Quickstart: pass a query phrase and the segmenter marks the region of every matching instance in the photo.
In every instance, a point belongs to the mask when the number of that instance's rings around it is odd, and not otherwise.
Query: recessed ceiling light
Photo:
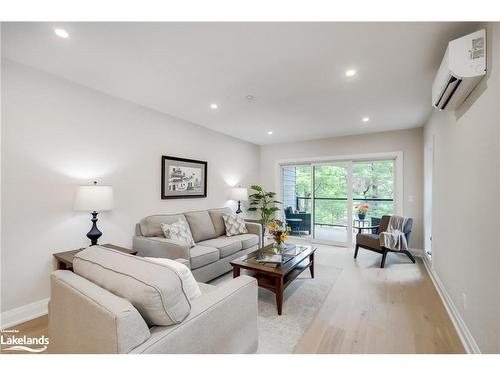
[[[250,101],[255,99],[255,96],[251,95],[246,95],[246,99]]]
[[[218,109],[218,105],[214,103],[210,105],[210,108],[214,110]]]
[[[356,75],[356,70],[352,69],[350,69],[346,71],[345,74],[347,77],[351,77],[355,75]]]
[[[58,36],[65,39],[68,38],[69,38],[69,33],[65,30],[60,28],[56,28],[55,30],[54,28],[54,33]]]
[[[268,135],[272,135],[273,133],[273,131],[268,131],[267,133]]]
[[[368,117],[363,117],[362,120],[362,122],[366,122],[365,123],[369,121],[371,119]]]

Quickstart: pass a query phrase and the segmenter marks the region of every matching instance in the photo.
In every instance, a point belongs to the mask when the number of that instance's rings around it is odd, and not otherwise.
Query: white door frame
[[[403,217],[403,204],[404,188],[403,183],[404,179],[403,170],[403,151],[396,152],[345,155],[321,157],[298,158],[278,160],[275,163],[275,190],[278,196],[278,200],[282,201],[283,194],[282,177],[282,167],[287,166],[310,165],[312,169],[311,184],[312,199],[311,210],[311,218],[314,219],[314,206],[313,202],[314,196],[314,171],[313,169],[314,165],[334,164],[349,163],[348,176],[348,186],[352,186],[352,163],[355,162],[385,160],[395,160],[394,171],[394,213]],[[352,236],[348,236],[348,240],[347,244],[339,244],[334,241],[314,240],[314,226],[311,222],[311,241],[315,243],[342,246],[352,246]],[[348,202],[351,202],[348,206],[348,217],[352,217],[352,194],[352,189],[348,188]],[[348,233],[352,233],[352,222],[348,221]],[[283,219],[283,208],[279,213]]]

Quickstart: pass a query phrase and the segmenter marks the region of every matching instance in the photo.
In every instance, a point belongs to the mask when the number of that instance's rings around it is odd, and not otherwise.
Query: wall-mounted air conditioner
[[[454,40],[449,43],[432,87],[432,105],[440,110],[455,110],[461,105],[486,73],[486,30],[483,29],[478,31]]]

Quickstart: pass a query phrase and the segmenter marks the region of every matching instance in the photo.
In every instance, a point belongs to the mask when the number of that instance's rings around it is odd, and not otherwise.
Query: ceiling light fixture
[[[214,110],[218,109],[218,105],[214,103],[210,105],[210,108]]]
[[[345,76],[350,77],[354,77],[352,76],[356,75],[356,70],[352,69],[350,69],[345,72]]]
[[[273,131],[268,131],[267,133],[268,135],[272,135],[273,133]]]
[[[54,28],[54,33],[58,36],[65,39],[69,38],[69,33],[65,30],[60,28],[56,28],[55,30]]]
[[[255,96],[251,95],[246,95],[246,99],[250,101],[255,99]]]
[[[362,120],[362,122],[366,123],[367,122],[371,119],[368,117],[363,117]]]

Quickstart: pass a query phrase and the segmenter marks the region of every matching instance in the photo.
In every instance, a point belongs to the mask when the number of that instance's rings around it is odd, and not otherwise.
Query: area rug
[[[293,281],[285,291],[284,296],[283,311],[281,317],[277,314],[275,298],[274,294],[259,287],[258,298],[259,315],[258,319],[259,331],[259,346],[258,353],[265,354],[286,354],[293,353],[295,347],[299,341],[308,325],[322,305],[325,299],[341,272],[340,268],[335,267],[334,258],[328,254],[328,248],[318,248],[315,257],[315,278],[311,279],[309,270],[305,270],[297,279]],[[232,278],[232,274],[228,273],[212,281],[211,284],[218,285],[227,282]]]

